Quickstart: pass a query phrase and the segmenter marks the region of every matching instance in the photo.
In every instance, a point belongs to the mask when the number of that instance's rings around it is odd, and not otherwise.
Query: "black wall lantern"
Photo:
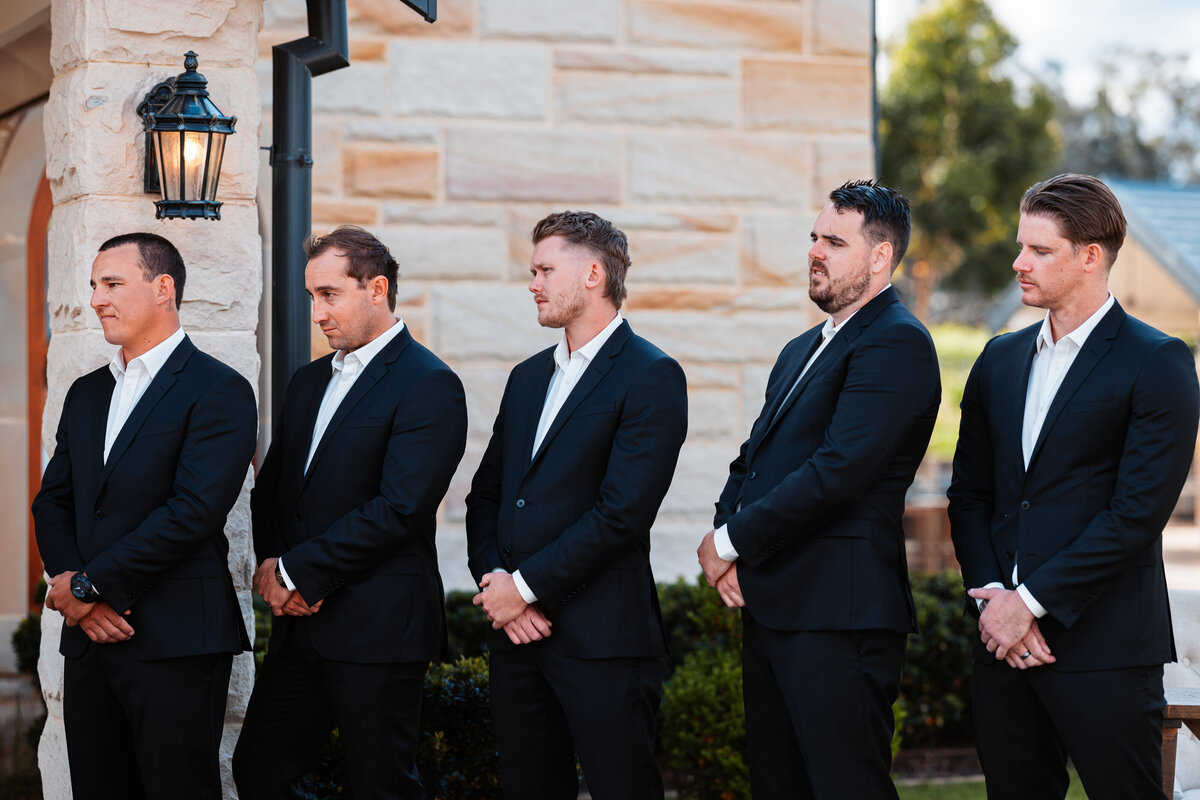
[[[222,115],[209,98],[206,78],[197,71],[197,54],[190,51],[185,54],[185,72],[153,87],[136,111],[143,116],[146,132],[145,191],[162,195],[156,203],[156,218],[220,219],[220,205],[216,196],[226,136],[234,132],[235,117]]]

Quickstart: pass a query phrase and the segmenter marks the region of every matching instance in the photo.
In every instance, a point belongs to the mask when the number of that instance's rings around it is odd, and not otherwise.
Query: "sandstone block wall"
[[[181,321],[198,346],[237,368],[257,386],[259,369],[256,334],[262,279],[262,254],[256,199],[259,165],[260,95],[254,65],[262,16],[261,0],[182,0],[170,3],[141,0],[53,0],[51,60],[55,76],[45,108],[45,147],[54,208],[48,243],[49,283],[47,296],[51,340],[48,361],[48,398],[44,418],[44,443],[51,452],[65,391],[76,377],[106,363],[113,354],[89,305],[91,264],[100,244],[111,236],[132,231],[151,231],[168,237],[180,249],[189,272]],[[238,115],[237,133],[228,139],[220,185],[223,218],[219,221],[155,221],[153,197],[143,194],[144,125],[135,108],[154,84],[183,71],[183,53],[196,50],[214,102],[224,112]],[[52,800],[71,797],[62,723],[62,661],[57,652],[60,617],[51,611],[44,615],[40,674],[50,716],[38,751],[46,798]],[[250,610],[251,549],[249,536],[248,475],[240,501],[229,519],[230,565],[249,627],[253,625]],[[236,660],[230,691],[223,750],[231,751],[251,687],[253,662],[249,653]]]
[[[443,574],[449,587],[469,588],[463,528],[464,497],[488,437],[509,367],[557,339],[558,333],[539,329],[527,289],[530,227],[548,211],[586,207],[610,218],[629,235],[633,262],[625,315],[634,328],[681,361],[690,381],[690,431],[674,481],[654,531],[653,560],[659,580],[696,574],[694,547],[711,522],[712,504],[759,408],[769,368],[783,343],[819,320],[806,295],[806,254],[812,222],[828,191],[846,179],[873,176],[870,0],[454,0],[439,3],[439,21],[430,26],[396,0],[349,0],[352,66],[314,80],[314,228],[320,233],[344,222],[364,225],[390,244],[402,266],[400,313],[416,335],[457,368],[467,388],[470,418],[469,448],[445,504],[440,540]],[[258,65],[265,110],[263,144],[270,144],[270,46],[305,34],[304,0],[272,0],[266,5]]]

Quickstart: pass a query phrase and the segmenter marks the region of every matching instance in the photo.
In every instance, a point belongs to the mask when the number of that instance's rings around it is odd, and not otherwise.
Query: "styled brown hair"
[[[372,279],[382,276],[388,280],[387,298],[390,310],[395,311],[398,288],[398,265],[388,248],[371,233],[358,226],[343,225],[324,237],[310,236],[303,244],[307,259],[311,260],[331,250],[348,259],[346,273],[364,287]]]
[[[151,281],[159,275],[168,274],[173,280],[175,291],[175,306],[177,310],[181,307],[186,276],[185,266],[179,251],[170,241],[156,234],[145,232],[134,232],[113,237],[104,242],[100,247],[98,252],[104,252],[128,244],[137,245],[143,277],[146,281]]]
[[[535,225],[531,235],[534,246],[552,236],[559,236],[574,245],[585,247],[598,258],[604,269],[606,277],[605,295],[618,310],[627,296],[625,277],[631,264],[626,236],[610,222],[591,212],[581,211],[565,211],[550,214]]]
[[[1103,182],[1091,175],[1066,173],[1032,185],[1023,195],[1020,207],[1021,214],[1050,217],[1056,221],[1063,237],[1071,243],[1075,253],[1080,247],[1092,243],[1099,244],[1105,252],[1107,269],[1111,267],[1125,238],[1127,223],[1117,198]]]

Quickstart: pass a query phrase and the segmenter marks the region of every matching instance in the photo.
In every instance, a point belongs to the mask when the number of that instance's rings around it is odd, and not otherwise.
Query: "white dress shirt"
[[[105,464],[113,444],[131,412],[168,359],[185,337],[184,329],[178,328],[170,337],[126,364],[119,349],[108,366],[115,380],[108,411],[103,454],[103,460]]]
[[[599,351],[623,322],[619,312],[610,323],[588,342],[573,352],[569,350],[565,333],[553,353],[555,369],[549,385],[530,454],[531,461],[538,450],[546,434],[571,393],[588,367]],[[537,601],[537,597],[522,577],[519,569],[513,573],[514,583],[525,602],[531,604]],[[494,572],[507,571],[497,567]]]
[[[1035,354],[1031,365],[1023,418],[1022,437],[1022,449],[1025,467],[1028,468],[1032,454],[1050,407],[1065,377],[1091,333],[1116,302],[1111,293],[1101,307],[1079,326],[1055,342],[1048,312],[1035,341]],[[1047,611],[1018,580],[1018,564],[1014,561],[1012,581],[1029,610],[1038,618],[1045,616]],[[998,583],[987,586],[1002,588]]]
[[[305,466],[305,474],[309,469],[316,450],[332,418],[345,397],[372,360],[404,329],[403,319],[397,319],[395,323],[384,332],[368,343],[350,352],[340,350],[335,353],[331,365],[331,377],[321,401]],[[295,585],[288,575],[280,557],[277,565],[288,589],[295,590]]]
[[[776,413],[780,413],[789,398],[799,385],[804,376],[827,347],[837,333],[844,329],[846,324],[861,308],[853,313],[839,324],[835,323],[832,316],[827,319],[821,331],[822,341],[808,361],[788,392]],[[723,560],[732,562],[737,560],[739,555],[731,540],[726,525],[722,526],[714,531],[714,545],[719,557]],[[874,296],[876,297],[893,285],[889,284]]]

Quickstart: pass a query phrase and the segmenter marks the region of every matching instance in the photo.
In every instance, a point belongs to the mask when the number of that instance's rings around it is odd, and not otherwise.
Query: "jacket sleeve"
[[[77,571],[85,565],[77,546],[73,479],[68,422],[77,384],[73,384],[65,398],[57,430],[55,451],[42,476],[40,488],[32,504],[36,540],[47,573],[52,577],[67,571]]]
[[[466,499],[466,528],[468,548],[468,567],[477,584],[483,576],[497,568],[506,568],[500,557],[497,535],[498,518],[502,484],[502,470],[504,451],[504,426],[507,413],[508,399],[513,380],[510,373],[493,427],[493,432],[480,464],[473,477],[470,491]]]
[[[986,363],[991,345],[990,341],[975,362],[966,383],[961,404],[960,430],[953,461],[953,476],[948,492],[951,533],[957,560],[961,566],[964,588],[982,587],[990,583],[1006,583],[1001,565],[996,559],[992,545],[990,527],[994,509],[994,452],[988,412],[984,405],[984,382],[987,369]],[[974,611],[977,605],[967,597],[968,611]]]

